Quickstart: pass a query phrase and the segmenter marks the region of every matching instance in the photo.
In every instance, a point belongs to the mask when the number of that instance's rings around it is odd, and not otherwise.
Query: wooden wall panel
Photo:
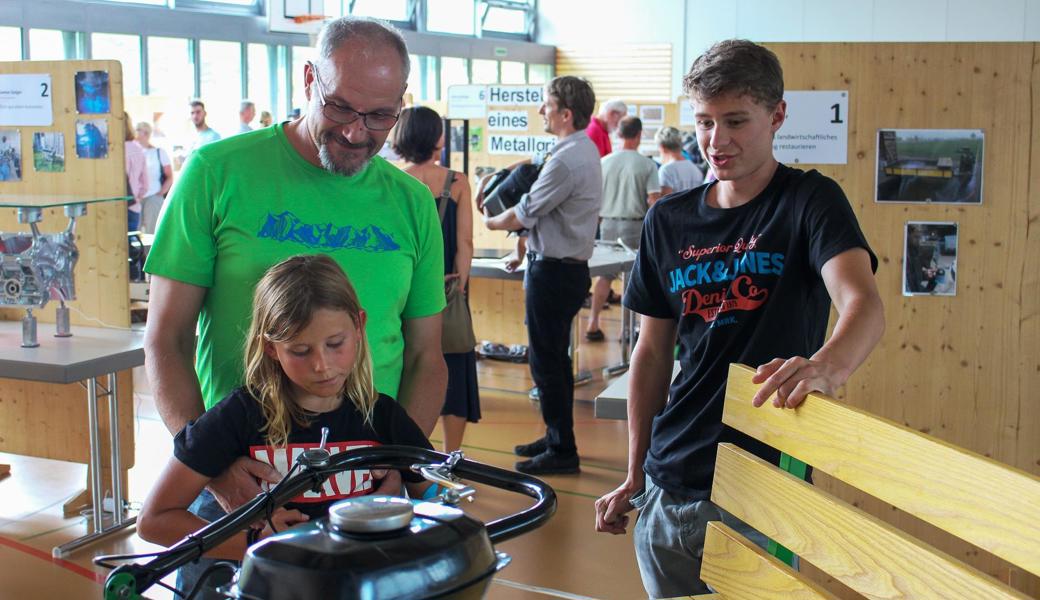
[[[52,73],[54,124],[48,127],[8,126],[0,125],[0,129],[20,129],[23,164],[22,181],[0,183],[0,194],[19,193],[91,194],[111,197],[126,195],[122,71],[119,61],[36,61],[0,62],[0,73]],[[85,463],[89,455],[86,391],[80,384],[54,385],[4,379],[0,381],[0,451]],[[76,300],[70,302],[73,335],[77,326],[128,328],[130,324],[125,201],[88,205],[86,216],[77,219],[77,244],[80,254],[75,270]],[[75,120],[74,76],[77,71],[103,70],[109,72],[111,112],[104,115],[91,115],[83,118],[107,120],[110,146],[107,159],[78,159],[75,150]],[[64,133],[66,170],[62,173],[37,173],[32,165],[32,136],[36,131],[60,131]],[[131,371],[119,373],[119,412],[123,468],[133,466],[133,389]],[[40,229],[46,233],[64,229],[68,223],[62,208],[46,209]],[[54,309],[58,302],[51,301],[40,315],[39,340],[46,345],[53,334]],[[0,231],[28,231],[28,226],[17,223],[16,210],[0,207]],[[101,400],[99,415],[102,425],[102,440],[107,440],[107,402]],[[2,309],[0,315],[3,319],[21,319],[23,309]],[[107,457],[107,442],[103,444],[103,456]]]
[[[600,44],[592,46],[557,46],[556,75],[575,75],[589,79],[599,100],[616,97],[646,102],[668,102],[672,100],[672,45],[666,44]]]
[[[1040,188],[1040,124],[1033,99],[1040,90],[1035,44],[990,43],[886,44],[776,44],[768,44],[782,60],[787,90],[849,89],[849,164],[816,167],[841,183],[880,262],[877,279],[885,307],[887,329],[882,342],[839,395],[851,404],[1032,473],[1040,473],[1040,404],[1033,400],[1040,383],[1040,277],[1034,259],[1040,248],[1035,222],[1040,214],[1040,202],[1033,191]],[[985,130],[983,205],[979,206],[891,204],[879,205],[873,201],[877,132],[879,128],[976,128]],[[904,223],[909,220],[956,221],[960,225],[957,295],[953,297],[902,297],[901,288]],[[818,484],[876,513],[884,512],[902,526],[960,557],[972,551],[955,541],[944,539],[911,519],[820,476]],[[1015,572],[994,559],[983,558],[978,566],[1006,580],[1015,580]],[[1040,594],[1037,582],[1020,577],[1019,587]]]

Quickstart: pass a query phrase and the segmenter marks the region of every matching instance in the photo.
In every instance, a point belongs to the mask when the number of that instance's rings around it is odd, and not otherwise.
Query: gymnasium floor
[[[594,419],[592,400],[606,385],[601,373],[603,366],[616,363],[621,355],[618,340],[620,310],[614,305],[600,318],[608,341],[581,345],[579,365],[593,373],[593,382],[576,388],[575,422],[582,467],[581,475],[546,477],[559,497],[558,511],[548,525],[496,548],[513,556],[513,562],[497,576],[487,597],[494,600],[597,599],[644,598],[629,536],[612,536],[594,533],[594,500],[624,480],[627,446],[626,422]],[[85,533],[85,518],[62,518],[60,505],[83,485],[86,469],[83,465],[0,453],[0,463],[11,464],[12,474],[0,482],[0,599],[100,598],[105,571],[90,564],[93,555],[150,551],[157,548],[131,533],[120,534],[78,552],[66,561],[51,559],[51,548]],[[469,458],[512,469],[514,444],[535,440],[543,431],[538,407],[526,397],[531,384],[527,365],[482,360],[478,364],[484,420],[467,428],[464,451]],[[136,394],[136,462],[130,473],[130,500],[142,501],[157,472],[170,456],[171,439],[158,418],[151,395],[145,390]],[[483,520],[511,513],[530,501],[500,491],[479,488],[478,498],[466,511]],[[147,595],[155,600],[173,598],[171,593],[154,586]],[[438,428],[432,437],[437,448],[442,438]]]

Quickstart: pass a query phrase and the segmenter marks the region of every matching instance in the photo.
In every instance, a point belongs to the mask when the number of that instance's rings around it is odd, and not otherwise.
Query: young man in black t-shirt
[[[650,597],[686,596],[708,591],[698,577],[706,522],[721,519],[756,535],[709,501],[717,443],[731,440],[776,464],[779,452],[722,425],[721,417],[728,364],[738,362],[758,367],[755,382],[765,383],[752,404],[796,408],[812,390],[833,394],[861,364],[879,340],[884,327],[883,309],[872,273],[878,264],[839,185],[814,171],[805,172],[780,165],[772,155],[772,142],[786,115],[781,67],[774,53],[750,42],[734,39],[716,44],[695,61],[683,84],[695,112],[699,147],[719,181],[663,198],[647,213],[640,250],[624,300],[626,306],[642,315],[640,335],[632,357],[629,391],[629,464],[626,482],[597,501],[597,531],[624,533],[630,509],[641,508],[634,535],[641,576]],[[674,343],[678,338],[681,372],[669,389]],[[833,334],[824,344],[831,301],[839,315]]]

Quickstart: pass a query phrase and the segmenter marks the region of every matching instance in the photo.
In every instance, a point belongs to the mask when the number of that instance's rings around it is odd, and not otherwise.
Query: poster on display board
[[[0,129],[0,182],[12,182],[21,180],[23,166],[22,162],[21,141],[21,134],[19,130],[10,130]]]
[[[958,222],[942,222],[908,221],[905,225],[904,240],[903,279],[903,296],[932,295],[952,296],[956,295],[958,237]]]
[[[951,203],[980,205],[982,201],[984,133],[982,129],[884,129],[878,131],[877,145],[876,202]]]
[[[665,108],[663,105],[641,105],[639,108],[639,117],[644,124],[662,124],[664,120]]]
[[[51,78],[50,74],[0,74],[0,126],[51,126],[53,122],[53,114]]]
[[[487,91],[486,86],[478,85],[453,85],[448,88],[448,105],[446,117],[450,119],[480,119],[485,118],[487,111]]]
[[[785,91],[784,96],[787,106],[786,119],[774,137],[773,146],[775,159],[786,164],[847,164],[848,132],[848,92],[840,90],[834,91],[815,91]]]

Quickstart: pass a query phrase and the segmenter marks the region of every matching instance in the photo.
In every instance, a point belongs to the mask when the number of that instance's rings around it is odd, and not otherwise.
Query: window
[[[314,61],[317,57],[317,49],[307,46],[292,46],[292,69],[290,74],[292,89],[292,101],[289,107],[290,111],[298,108],[302,110],[307,106],[307,100],[304,85],[304,65],[309,61]]]
[[[83,37],[81,33],[46,29],[29,29],[30,60],[64,60],[85,58],[83,50]]]
[[[447,91],[449,86],[466,84],[470,83],[468,73],[468,68],[467,59],[452,57],[440,57],[440,98],[446,100],[448,96]]]
[[[223,136],[228,136],[238,132],[239,128],[238,113],[242,96],[241,44],[236,42],[201,40],[200,45],[199,67],[200,71],[200,98],[206,105],[207,121],[210,126]]]
[[[0,27],[0,60],[7,61],[18,61],[22,59],[22,37],[20,28],[16,27]]]
[[[491,60],[474,59],[472,62],[472,83],[477,84],[495,84],[499,83],[498,65],[497,61]]]
[[[482,1],[482,30],[508,33],[521,34],[525,35],[529,33],[527,23],[528,11],[521,8],[520,10],[493,5]]]
[[[123,91],[125,95],[139,95],[143,93],[141,85],[141,41],[139,36],[118,34],[94,33],[91,36],[91,53],[93,59],[109,59],[118,61],[122,64],[123,82]]]
[[[528,67],[528,83],[533,84],[547,84],[552,77],[553,66],[546,64],[530,64]]]
[[[413,102],[426,99],[422,85],[423,73],[423,61],[420,56],[409,54],[410,68],[407,86],[406,93],[411,94]]]
[[[277,47],[254,43],[247,46],[247,66],[248,80],[247,84],[248,96],[256,105],[258,120],[261,111],[268,111],[274,116],[280,115],[281,111],[277,109],[277,99],[272,93],[272,89],[277,89],[278,81],[271,68],[277,62]]]
[[[151,37],[147,37],[148,56],[148,84],[149,95],[165,96],[173,100],[186,103],[184,110],[187,114],[186,101],[196,96],[193,55],[189,40],[181,38]]]
[[[426,27],[428,31],[466,35],[474,35],[475,5],[474,0],[427,0],[427,20]]]
[[[506,84],[526,84],[525,63],[504,61],[501,64],[501,83]]]
[[[408,0],[344,0],[344,4],[348,7],[353,4],[352,14],[362,16],[377,18],[386,20],[403,22],[411,20]]]

